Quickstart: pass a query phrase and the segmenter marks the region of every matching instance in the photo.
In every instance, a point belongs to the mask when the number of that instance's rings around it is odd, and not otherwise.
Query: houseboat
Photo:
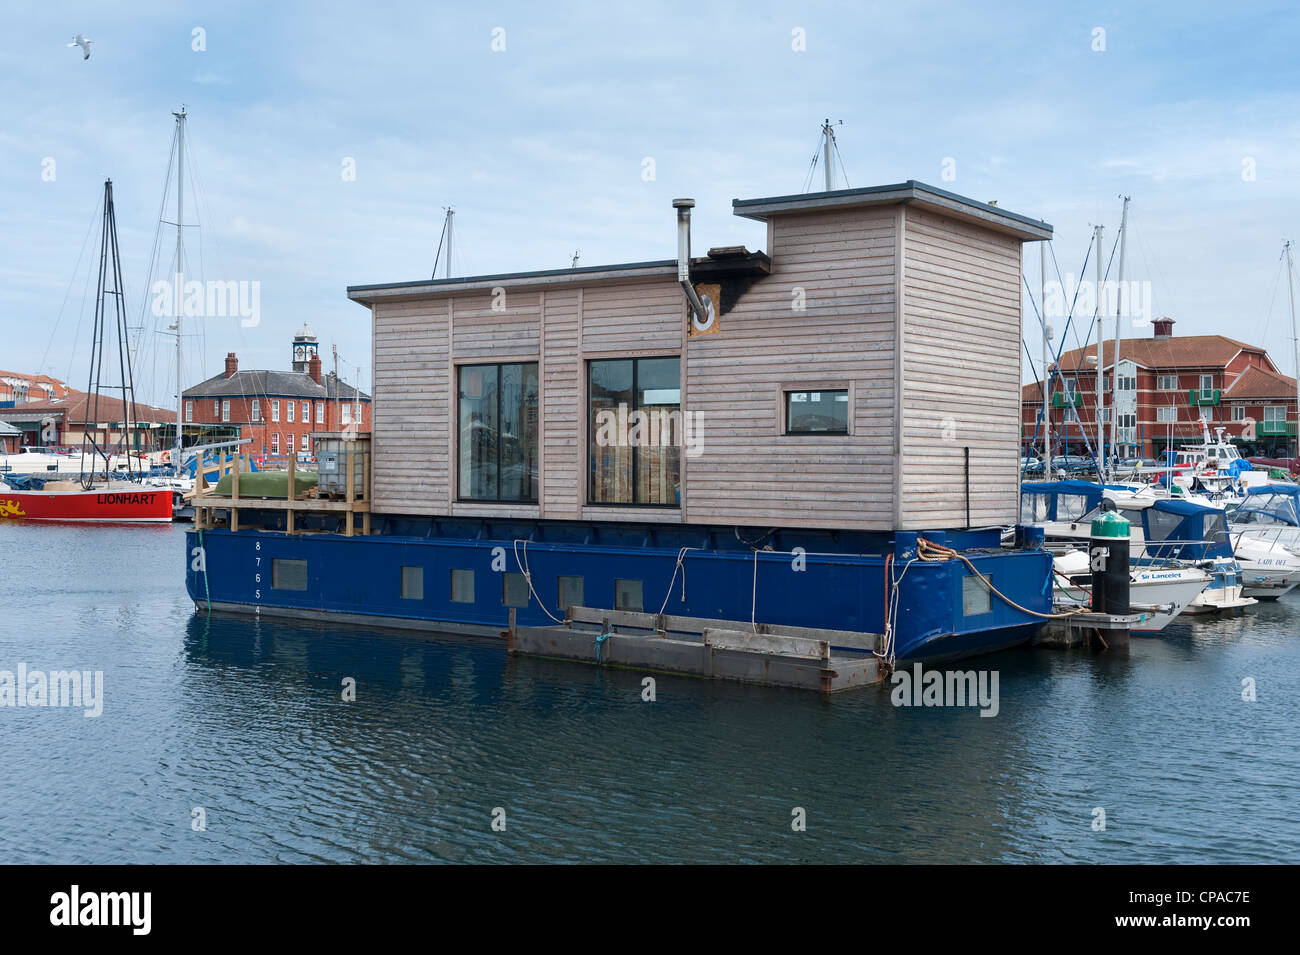
[[[1000,528],[1017,522],[1021,351],[1021,244],[1051,238],[1049,224],[914,181],[902,184],[735,201],[732,212],[765,226],[767,252],[729,246],[691,256],[690,200],[676,200],[676,259],[349,287],[348,296],[371,315],[374,390],[372,436],[352,439],[329,467],[349,476],[345,495],[328,491],[325,465],[314,501],[195,498],[196,526],[188,535],[187,588],[199,609],[319,618],[497,635],[513,620],[526,627],[562,621],[575,606],[885,636],[884,643],[850,642],[847,647],[903,660],[953,658],[1028,641],[1052,611],[1052,558],[1031,536],[1003,545]]]

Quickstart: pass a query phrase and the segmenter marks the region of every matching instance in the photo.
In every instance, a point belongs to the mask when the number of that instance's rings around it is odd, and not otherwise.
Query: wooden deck
[[[339,499],[317,496],[318,488],[296,494],[296,462],[291,456],[287,473],[287,498],[240,497],[240,475],[251,470],[246,455],[236,456],[228,472],[231,477],[231,493],[229,497],[213,494],[207,489],[204,475],[200,471],[190,503],[194,506],[194,525],[201,530],[224,525],[216,517],[216,511],[228,511],[227,525],[233,531],[240,530],[240,510],[286,511],[286,534],[314,533],[295,526],[295,515],[299,513],[342,513],[344,517],[344,536],[352,537],[358,532],[358,515],[361,534],[368,535],[371,531],[369,488],[369,469],[364,473],[359,488],[354,477],[357,451],[350,447],[346,453],[345,491]]]

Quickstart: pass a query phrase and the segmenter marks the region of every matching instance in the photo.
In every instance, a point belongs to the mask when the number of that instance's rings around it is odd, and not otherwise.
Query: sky
[[[102,181],[113,178],[127,310],[136,337],[139,398],[170,407],[175,401],[174,347],[152,283],[174,270],[174,195],[164,198],[177,109],[187,107],[186,223],[186,278],[258,289],[258,320],[214,316],[186,322],[185,386],[220,372],[226,352],[237,352],[241,367],[288,367],[290,339],[305,321],[319,337],[327,369],[337,346],[343,377],[370,384],[369,312],[346,299],[346,286],[430,277],[447,205],[455,208],[454,276],[569,266],[674,258],[673,197],[693,196],[695,247],[766,244],[762,224],[731,215],[731,200],[803,192],[824,117],[834,121],[842,163],[836,185],[865,186],[916,179],[1052,223],[1054,256],[1063,276],[1078,273],[1095,224],[1105,225],[1107,256],[1120,220],[1120,194],[1132,196],[1125,278],[1148,283],[1153,314],[1175,317],[1177,335],[1220,332],[1268,348],[1284,372],[1295,371],[1281,244],[1300,232],[1300,12],[1286,4],[819,3],[517,4],[179,2],[4,4],[0,20],[0,369],[49,374],[86,386]],[[1038,290],[1038,248],[1025,245],[1026,278]],[[1042,335],[1029,315],[1025,339],[1036,362]],[[66,45],[78,32],[93,40],[90,59]]]

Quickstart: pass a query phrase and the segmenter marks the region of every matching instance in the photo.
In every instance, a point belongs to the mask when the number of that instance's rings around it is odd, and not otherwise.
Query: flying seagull
[[[82,34],[78,33],[74,38],[73,42],[66,45],[70,48],[73,47],[79,47],[84,51],[83,60],[88,60],[90,55],[90,46],[94,41],[87,38]]]

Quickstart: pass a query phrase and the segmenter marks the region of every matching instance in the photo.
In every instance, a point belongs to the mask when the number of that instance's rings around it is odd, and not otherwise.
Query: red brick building
[[[36,375],[0,370],[0,408],[56,399],[67,395],[71,390],[64,382],[46,375]]]
[[[1280,372],[1265,350],[1221,335],[1174,336],[1172,318],[1155,319],[1152,337],[1121,341],[1118,394],[1112,394],[1110,377],[1114,372],[1114,340],[1103,342],[1106,442],[1109,447],[1111,415],[1118,415],[1118,456],[1158,458],[1164,450],[1200,440],[1200,418],[1206,418],[1212,431],[1221,425],[1245,455],[1288,456],[1296,454],[1297,408],[1296,381]],[[1096,446],[1096,346],[1062,353],[1059,373],[1053,377],[1049,406],[1056,453],[1085,454],[1088,441]],[[1042,384],[1036,381],[1022,389],[1022,421],[1025,452],[1041,448]]]
[[[188,444],[236,437],[253,439],[244,449],[255,455],[285,458],[291,451],[301,457],[314,455],[314,435],[323,432],[336,432],[354,426],[367,433],[371,426],[371,397],[332,374],[323,375],[315,337],[305,325],[294,339],[292,370],[239,370],[237,356],[232,352],[226,356],[224,372],[184,391],[184,425]]]

